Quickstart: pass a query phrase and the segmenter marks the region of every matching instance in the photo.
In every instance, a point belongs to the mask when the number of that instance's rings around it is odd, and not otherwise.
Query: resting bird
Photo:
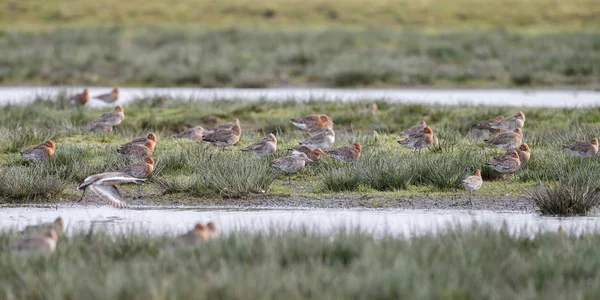
[[[321,155],[328,156],[324,151],[319,148],[313,148],[306,146],[302,146],[298,145],[288,149],[290,151],[292,151],[292,155],[296,155],[300,153],[304,153],[312,162],[317,162],[321,159]]]
[[[313,162],[303,153],[299,153],[291,156],[282,157],[271,162],[271,166],[276,168],[288,174],[288,180],[291,180],[289,175],[300,171],[304,169],[306,162]]]
[[[512,131],[518,128],[522,128],[524,125],[525,120],[525,116],[523,112],[519,110],[519,112],[512,116],[507,118],[502,119],[500,122],[495,122],[490,124],[491,129],[492,128],[501,129],[507,131]]]
[[[91,122],[90,121],[90,126],[98,125],[113,126],[119,125],[124,119],[125,118],[124,111],[123,107],[119,105],[119,106],[115,107],[114,111],[107,113],[102,114],[99,118]]]
[[[517,128],[512,131],[503,133],[493,138],[484,140],[484,142],[494,145],[500,149],[508,150],[518,148],[522,142],[523,134],[520,128]]]
[[[333,123],[332,118],[328,116],[323,114],[324,115],[309,115],[299,118],[295,119],[291,119],[291,123],[298,128],[302,130],[309,131],[313,129],[329,128],[333,128]]]
[[[145,137],[137,138],[133,140],[130,142],[124,144],[119,147],[120,148],[128,147],[133,144],[143,145],[147,145],[148,142],[150,146],[147,148],[150,148],[152,152],[154,151],[157,141],[157,136],[152,132]]]
[[[332,146],[335,142],[335,132],[330,128],[326,128],[326,129],[308,138],[303,141],[299,142],[299,145],[306,146],[313,148],[327,148]]]
[[[150,157],[146,157],[144,160],[124,167],[118,170],[117,172],[121,172],[129,175],[136,178],[145,178],[153,172],[154,168],[154,160]],[[140,184],[138,184],[138,193],[141,199],[142,197]]]
[[[520,161],[518,153],[512,149],[508,155],[498,156],[493,159],[491,163],[486,164],[491,167],[497,171],[504,174],[512,173],[516,171],[520,168]]]
[[[576,156],[580,157],[581,163],[583,162],[583,158],[588,158],[594,156],[598,151],[598,139],[594,137],[591,141],[580,141],[570,145],[562,147],[563,149]]]
[[[121,172],[109,172],[105,173],[101,173],[89,176],[77,186],[78,189],[83,191],[81,198],[78,202],[82,201],[86,190],[89,187],[96,195],[116,208],[124,208],[127,206],[123,197],[116,186],[117,184],[128,183],[133,183],[138,184],[141,182],[145,181],[145,179],[136,178]]]
[[[182,132],[177,134],[172,135],[171,137],[175,139],[189,139],[195,141],[201,141],[204,133],[204,128],[201,126],[197,126],[195,127],[186,129]]]
[[[219,147],[221,147],[222,151],[225,147],[230,146],[235,144],[239,141],[241,134],[241,128],[237,119],[235,119],[235,124],[229,129],[219,129],[215,131],[209,132],[205,131],[202,140],[210,142]]]
[[[49,140],[44,143],[37,145],[21,151],[21,154],[23,157],[31,159],[35,161],[43,161],[53,156],[55,152],[55,144],[53,140]]]
[[[327,155],[346,163],[350,162],[357,161],[360,156],[361,150],[361,144],[357,142],[349,146],[342,147],[337,149],[326,151]]]
[[[422,149],[430,147],[434,142],[434,138],[432,129],[427,126],[420,131],[410,135],[406,139],[398,141],[399,144],[409,147],[417,149]]]
[[[151,157],[153,153],[153,145],[156,144],[149,140],[142,144],[134,143],[130,143],[120,146],[117,150],[118,153],[122,154],[131,158],[144,158]]]
[[[258,156],[267,156],[273,153],[277,150],[277,140],[274,134],[270,134],[258,141],[245,148],[241,149],[241,151],[248,152]]]
[[[400,134],[400,138],[402,139],[406,139],[410,136],[422,133],[425,127],[427,127],[427,125],[425,121],[421,121],[418,125],[413,126],[406,130],[401,132]]]

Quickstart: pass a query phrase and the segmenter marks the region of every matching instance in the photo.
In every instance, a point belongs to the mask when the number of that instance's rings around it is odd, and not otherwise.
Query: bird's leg
[[[472,192],[470,189],[469,191],[469,202],[471,206],[472,208],[473,206],[472,196]]]
[[[143,199],[142,193],[141,191],[141,187],[143,184],[144,183],[139,183],[137,184],[138,190],[138,199]]]
[[[82,201],[84,197],[85,193],[87,189],[86,187],[85,190],[84,188],[82,194],[81,198],[76,202],[78,203]],[[72,205],[73,206],[75,203],[72,204]]]

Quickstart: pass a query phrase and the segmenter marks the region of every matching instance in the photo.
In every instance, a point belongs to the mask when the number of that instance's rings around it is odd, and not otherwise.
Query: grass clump
[[[171,178],[163,177],[159,181],[164,193],[183,192],[198,196],[217,195],[228,197],[241,197],[253,193],[266,193],[278,175],[276,171],[270,167],[269,160],[259,158],[238,152],[233,153],[221,152],[215,152],[206,148],[200,149],[196,145],[197,149],[189,148],[182,150],[169,152],[157,165],[163,174],[169,170],[177,169],[177,165],[183,165],[177,175]],[[180,160],[184,161],[175,164],[175,168],[167,163]]]
[[[324,189],[331,192],[350,191],[357,191],[361,185],[380,191],[387,191],[402,190],[406,189],[411,180],[411,176],[408,171],[408,163],[403,159],[397,156],[386,155],[385,153],[366,153],[361,155],[360,159],[356,162],[340,166],[327,168],[321,178]]]
[[[551,186],[542,186],[534,188],[531,193],[531,197],[543,215],[568,216],[587,215],[593,207],[600,203],[600,194],[597,190],[596,186],[579,182],[567,181],[560,181],[557,185]]]
[[[42,200],[47,200],[54,201],[54,197],[62,193],[70,185],[71,179],[58,176],[49,171],[44,164],[37,164],[32,162],[31,165],[0,167],[0,198],[8,202],[20,202]]]

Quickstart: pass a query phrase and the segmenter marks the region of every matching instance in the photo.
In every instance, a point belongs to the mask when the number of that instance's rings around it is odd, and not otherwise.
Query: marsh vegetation
[[[504,229],[497,230],[483,225],[406,238],[387,236],[377,238],[359,230],[341,230],[330,235],[323,235],[306,230],[290,230],[275,228],[267,233],[236,232],[195,245],[169,249],[162,247],[169,237],[124,233],[114,235],[93,230],[60,237],[56,252],[48,256],[32,257],[6,251],[0,252],[0,293],[7,298],[36,298],[51,295],[57,298],[131,298],[142,297],[148,299],[171,298],[215,298],[230,299],[253,298],[312,298],[316,294],[329,298],[355,298],[360,299],[383,298],[513,298],[525,295],[535,298],[583,297],[597,294],[598,285],[590,284],[600,279],[597,246],[600,236],[595,232],[582,236],[565,236],[554,232],[538,233],[535,237],[517,236]],[[18,238],[15,232],[1,232],[0,243],[4,248]]]
[[[237,198],[255,194],[291,196],[298,195],[307,196],[334,193],[367,193],[417,195],[425,191],[450,195],[463,193],[461,181],[480,167],[486,184],[477,194],[489,197],[502,194],[525,195],[536,184],[552,185],[567,181],[579,182],[595,194],[600,178],[596,171],[600,164],[597,157],[581,160],[560,149],[564,144],[600,135],[598,124],[600,110],[596,108],[580,109],[523,108],[527,116],[524,140],[531,148],[531,160],[514,175],[502,176],[484,165],[494,156],[504,152],[467,137],[472,125],[496,116],[513,114],[517,108],[389,104],[378,100],[377,115],[366,109],[368,102],[349,103],[312,101],[300,102],[292,100],[277,102],[223,99],[210,102],[198,102],[157,96],[139,99],[125,106],[126,120],[111,133],[96,134],[86,133],[86,124],[107,109],[68,106],[66,94],[53,99],[38,99],[33,104],[5,106],[0,112],[0,166],[2,176],[0,194],[4,202],[20,203],[35,201],[70,201],[74,199],[74,185],[91,174],[115,170],[130,162],[115,151],[118,145],[135,137],[146,136],[151,130],[159,136],[154,156],[156,167],[146,188],[156,197],[178,194],[201,204],[203,199],[218,197]],[[334,119],[337,136],[336,146],[348,145],[353,142],[361,142],[363,151],[356,163],[341,163],[326,157],[291,178],[296,184],[291,184],[274,169],[269,167],[269,162],[288,153],[287,149],[305,138],[305,134],[293,128],[288,119],[312,113],[327,113]],[[170,139],[171,134],[196,125],[212,126],[238,117],[243,128],[240,142],[224,152],[207,143]],[[396,144],[397,133],[421,121],[425,120],[439,137],[439,145],[423,151],[414,151]],[[19,156],[19,150],[51,138],[57,145],[55,157],[40,165]],[[269,157],[259,158],[239,150],[268,133],[275,133],[279,142],[277,152]]]

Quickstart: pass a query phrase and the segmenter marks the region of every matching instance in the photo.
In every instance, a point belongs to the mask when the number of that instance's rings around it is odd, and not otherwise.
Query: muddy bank
[[[199,205],[233,207],[299,208],[339,209],[360,208],[387,208],[429,210],[474,210],[497,211],[510,211],[531,212],[536,209],[533,201],[524,196],[474,196],[472,206],[463,195],[446,195],[439,197],[389,197],[374,195],[338,195],[307,196],[263,195],[254,195],[243,198],[218,198],[208,199],[177,195],[160,195],[150,196],[140,200],[129,200],[128,203],[132,205],[150,205],[154,206],[167,205]],[[94,199],[83,203],[97,203]]]

